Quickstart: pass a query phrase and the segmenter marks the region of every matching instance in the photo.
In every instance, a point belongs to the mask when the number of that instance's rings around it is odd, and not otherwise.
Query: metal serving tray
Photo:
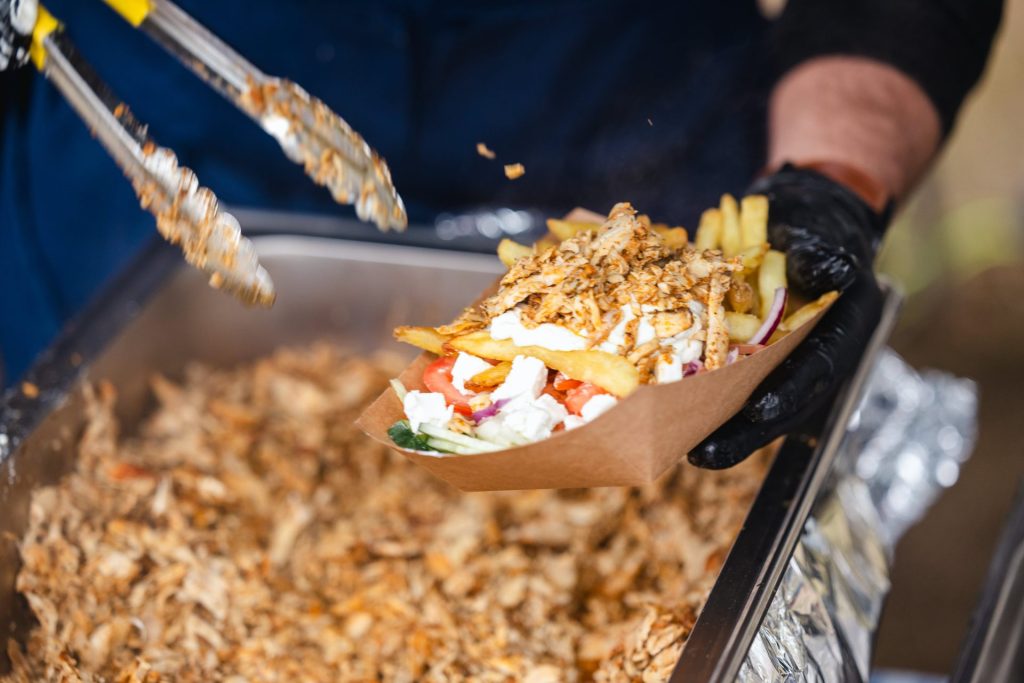
[[[177,376],[192,359],[218,365],[235,364],[270,352],[278,346],[327,338],[361,351],[389,349],[410,354],[390,338],[392,326],[411,320],[439,323],[453,316],[502,270],[494,256],[450,250],[452,245],[478,249],[480,244],[442,244],[419,235],[413,238],[419,246],[384,245],[288,233],[254,238],[260,258],[274,279],[280,296],[270,311],[244,309],[228,296],[208,288],[202,275],[181,266],[178,251],[155,241],[56,341],[24,377],[39,387],[39,397],[30,400],[14,386],[0,404],[0,644],[10,636],[23,638],[33,619],[14,588],[19,563],[15,543],[24,531],[32,489],[56,481],[73,466],[72,452],[84,421],[80,388],[84,379],[108,379],[119,389],[118,415],[128,431],[147,410],[147,380],[154,372]],[[899,298],[888,292],[886,312],[857,376],[800,436],[787,439],[770,470],[673,674],[673,681],[732,681],[770,602],[861,391],[867,369],[890,332]],[[269,228],[279,225],[280,215],[247,213],[243,225]],[[292,216],[286,227],[304,232],[301,219]],[[325,234],[318,222],[310,232]]]

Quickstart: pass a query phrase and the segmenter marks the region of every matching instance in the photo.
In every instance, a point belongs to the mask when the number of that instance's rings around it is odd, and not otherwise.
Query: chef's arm
[[[888,200],[903,198],[923,173],[938,149],[942,136],[940,118],[935,105],[915,81],[891,66],[865,58],[840,56],[816,58],[794,69],[777,84],[770,103],[768,168],[775,169],[787,161],[798,165],[827,164],[866,176],[858,180],[852,177],[836,178],[855,188],[879,212]]]
[[[870,175],[892,199],[901,199],[915,185],[953,126],[965,96],[981,77],[1002,12],[1003,0],[789,0],[774,29],[773,46],[781,76],[771,99],[769,168],[775,168],[785,161],[842,163]]]
[[[982,72],[1001,13],[1002,0],[790,0],[776,28],[776,50],[782,75],[774,90],[770,110],[769,170],[748,191],[769,197],[768,241],[786,254],[789,289],[809,299],[834,289],[843,293],[797,349],[755,391],[742,410],[688,454],[691,464],[711,468],[730,467],[775,438],[799,429],[855,369],[882,311],[882,293],[874,277],[873,262],[896,201],[903,199],[926,168],[953,125],[961,103]]]

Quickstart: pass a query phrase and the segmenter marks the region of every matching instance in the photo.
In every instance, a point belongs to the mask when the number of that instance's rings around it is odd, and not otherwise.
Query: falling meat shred
[[[486,144],[482,142],[478,142],[476,145],[476,150],[479,156],[492,160],[496,158],[495,152],[488,148]]]
[[[160,377],[152,384],[158,406],[135,434],[122,439],[114,413],[115,391],[106,383],[87,389],[88,421],[77,450],[76,470],[56,486],[38,489],[32,496],[29,526],[19,547],[23,565],[16,583],[38,621],[24,650],[11,643],[13,670],[4,682],[71,681],[345,681],[666,681],[764,474],[766,455],[721,473],[681,467],[651,487],[462,494],[362,435],[352,421],[405,362],[399,359],[370,361],[326,345],[289,350],[229,371],[190,366],[181,384]],[[118,470],[137,476],[111,477]]]
[[[504,172],[507,178],[511,180],[515,180],[525,175],[525,167],[520,163],[516,163],[512,164],[508,164],[504,165]]]

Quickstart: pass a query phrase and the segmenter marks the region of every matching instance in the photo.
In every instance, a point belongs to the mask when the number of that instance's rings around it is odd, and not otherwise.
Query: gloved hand
[[[29,48],[32,32],[36,22],[38,5],[36,0],[0,0],[0,71],[4,71],[22,66],[29,60]]]
[[[754,183],[748,193],[767,195],[769,202],[768,238],[773,248],[786,252],[788,286],[810,299],[835,288],[843,293],[801,345],[757,388],[743,409],[689,453],[689,462],[699,467],[718,469],[732,466],[771,441],[799,426],[826,400],[853,371],[878,322],[883,299],[873,273],[873,261],[887,225],[891,206],[877,212],[856,192],[817,171],[787,165],[775,173]]]

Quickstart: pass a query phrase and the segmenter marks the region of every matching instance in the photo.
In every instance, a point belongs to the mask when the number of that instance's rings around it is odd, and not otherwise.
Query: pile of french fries
[[[744,269],[735,276],[741,285],[733,289],[727,303],[734,310],[727,310],[726,315],[731,341],[741,343],[749,339],[760,327],[770,310],[776,289],[780,287],[787,288],[785,253],[770,248],[767,238],[768,200],[762,195],[745,196],[738,205],[731,195],[725,194],[721,199],[719,208],[706,210],[702,215],[694,245],[697,250],[720,249],[726,258],[739,256]],[[798,328],[815,317],[838,297],[838,292],[832,291],[790,312],[795,303],[792,298],[771,342]],[[746,303],[745,291],[750,291],[750,305]]]
[[[777,288],[787,286],[785,253],[770,248],[767,237],[768,201],[764,195],[745,196],[738,203],[732,195],[724,194],[718,207],[703,211],[693,244],[697,250],[721,250],[726,258],[739,257],[744,269],[734,277],[737,281],[730,294],[726,316],[732,342],[744,343],[758,330],[769,311]],[[523,257],[551,247],[582,232],[598,230],[605,219],[598,214],[577,209],[570,215],[574,220],[547,219],[548,233],[531,247],[504,238],[498,246],[498,258],[508,267]],[[833,290],[816,300],[787,313],[772,340],[803,325],[832,303],[839,296]],[[688,233],[684,228],[651,222],[647,216],[640,216],[672,249],[681,249],[688,244]]]
[[[719,207],[706,210],[702,215],[692,246],[698,250],[720,250],[726,258],[738,258],[744,267],[733,275],[734,281],[726,300],[726,320],[731,343],[744,346],[760,328],[769,314],[777,288],[787,288],[785,253],[770,248],[767,238],[768,200],[759,194],[745,197],[739,202],[727,193],[721,199]],[[510,340],[493,340],[484,330],[458,336],[444,335],[434,328],[405,326],[395,329],[396,339],[437,355],[445,355],[461,351],[500,362],[469,380],[467,386],[477,391],[500,385],[507,375],[513,359],[518,355],[534,356],[572,379],[591,382],[620,397],[628,395],[639,386],[639,373],[625,357],[597,350],[575,351],[555,351],[539,347],[518,347]],[[583,232],[599,230],[605,217],[583,210],[575,210],[565,219],[547,220],[548,233],[530,247],[504,238],[496,250],[501,261],[509,268],[520,259],[550,248]],[[773,343],[813,318],[837,298],[838,292],[831,292],[798,308],[791,297],[786,312],[769,342]],[[687,230],[653,222],[646,215],[639,217],[672,248],[678,250],[690,245]]]

